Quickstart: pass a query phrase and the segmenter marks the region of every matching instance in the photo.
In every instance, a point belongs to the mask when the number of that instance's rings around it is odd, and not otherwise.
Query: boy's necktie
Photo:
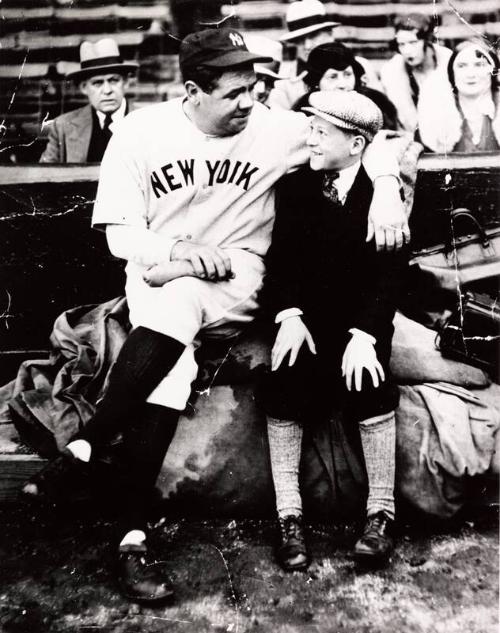
[[[340,202],[338,190],[335,182],[339,176],[339,172],[326,172],[323,177],[322,190],[323,195],[331,202],[335,204],[339,204]]]

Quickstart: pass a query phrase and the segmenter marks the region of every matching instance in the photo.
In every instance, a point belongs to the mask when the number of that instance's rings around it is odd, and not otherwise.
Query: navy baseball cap
[[[273,58],[249,52],[242,35],[238,31],[228,28],[216,29],[212,28],[193,33],[185,37],[180,46],[179,53],[179,63],[181,68],[201,66],[224,69],[257,62],[271,62]]]

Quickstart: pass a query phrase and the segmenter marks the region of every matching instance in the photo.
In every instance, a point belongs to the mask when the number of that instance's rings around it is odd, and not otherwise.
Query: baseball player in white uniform
[[[173,594],[159,568],[146,562],[146,524],[150,495],[197,371],[193,354],[200,331],[212,336],[231,337],[254,318],[264,273],[263,258],[269,246],[274,218],[274,185],[281,176],[309,160],[305,144],[309,122],[302,113],[273,111],[253,101],[252,92],[255,82],[253,63],[270,61],[249,52],[241,35],[230,28],[210,29],[186,36],[181,45],[179,59],[187,96],[132,112],[116,129],[103,158],[92,225],[105,229],[111,252],[127,261],[126,293],[133,327],[110,374],[108,390],[93,419],[54,462],[25,485],[25,493],[39,496],[50,492],[62,472],[92,465],[92,456],[119,431],[123,435],[128,463],[121,540],[119,544],[118,577],[123,594],[132,600],[156,604]],[[398,245],[409,238],[405,215],[400,203],[395,161],[374,144],[369,169],[375,185],[373,217],[380,241]]]

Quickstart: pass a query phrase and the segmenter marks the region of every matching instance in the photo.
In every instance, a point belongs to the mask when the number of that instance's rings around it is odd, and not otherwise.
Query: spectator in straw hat
[[[298,478],[303,428],[328,420],[333,406],[342,410],[346,424],[358,424],[368,481],[365,530],[354,547],[354,556],[360,561],[385,564],[393,548],[395,452],[395,411],[399,393],[388,375],[395,303],[406,261],[405,252],[380,254],[364,238],[364,226],[373,193],[373,186],[361,162],[364,151],[382,125],[382,113],[370,99],[357,93],[336,90],[315,92],[310,97],[310,106],[303,108],[313,115],[308,142],[309,164],[284,177],[278,185],[276,219],[267,258],[267,273],[263,296],[279,328],[272,351],[272,365],[263,390],[263,403],[267,418],[272,475],[275,488],[280,541],[276,556],[286,571],[304,570],[310,564],[302,529],[302,503]],[[330,299],[341,296],[342,308],[335,310]]]
[[[73,163],[100,162],[112,133],[114,123],[125,116],[130,108],[125,96],[129,75],[137,70],[138,66],[135,62],[123,62],[116,42],[111,38],[104,38],[94,43],[86,41],[80,45],[80,69],[69,73],[65,76],[79,84],[80,91],[88,98],[88,105],[73,111],[61,115],[50,122],[48,143],[40,159],[44,163]]]
[[[286,78],[283,74],[280,74],[280,65],[283,59],[283,48],[281,43],[264,36],[252,34],[246,34],[244,38],[248,48],[251,52],[269,57],[272,61],[265,63],[260,63],[254,64],[254,69],[257,81],[254,88],[254,96],[255,100],[265,105],[269,105],[269,97],[276,81]]]
[[[280,107],[284,109],[291,109],[298,99],[308,91],[308,87],[304,81],[307,70],[306,62],[311,49],[334,40],[333,28],[340,24],[327,19],[325,6],[318,0],[296,0],[290,4],[286,16],[288,32],[279,39],[284,44],[292,44],[296,49],[296,62],[290,68],[290,79],[277,82],[274,89],[271,93],[269,102],[271,107]],[[355,57],[363,70],[363,84],[380,90],[380,84],[373,69],[367,60],[361,57]]]

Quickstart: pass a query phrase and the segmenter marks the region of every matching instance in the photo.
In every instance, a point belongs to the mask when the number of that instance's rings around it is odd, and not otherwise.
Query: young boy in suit
[[[395,445],[395,411],[398,401],[398,391],[388,378],[396,294],[406,260],[405,253],[378,253],[373,245],[366,242],[364,229],[374,188],[361,163],[364,150],[382,124],[382,113],[371,100],[355,92],[322,91],[311,94],[309,107],[302,108],[313,114],[308,145],[310,152],[309,164],[282,179],[278,190],[276,219],[267,260],[266,293],[279,328],[272,351],[272,370],[264,387],[263,403],[267,416],[270,453],[281,539],[277,553],[280,564],[287,570],[305,569],[309,561],[302,530],[302,506],[298,476],[303,426],[330,414],[329,408],[340,404],[348,421],[358,423],[368,478],[367,518],[364,532],[354,547],[354,557],[365,562],[380,563],[387,561],[393,548]]]

